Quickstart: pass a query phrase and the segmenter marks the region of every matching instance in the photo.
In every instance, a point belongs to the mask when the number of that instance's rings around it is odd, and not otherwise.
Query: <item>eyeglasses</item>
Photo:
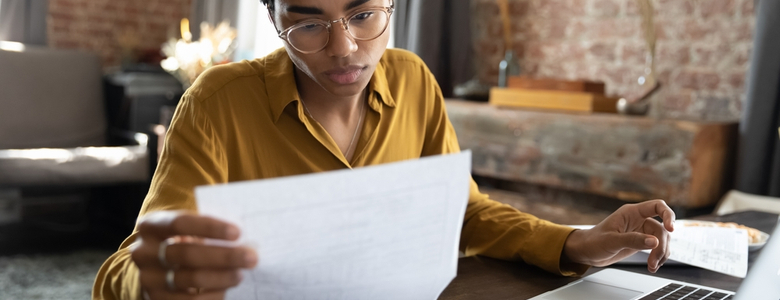
[[[347,31],[354,40],[366,41],[375,39],[382,35],[386,30],[389,24],[391,16],[394,10],[394,2],[391,2],[391,6],[370,8],[356,12],[348,16],[329,21],[321,20],[311,20],[302,22],[285,29],[277,34],[280,38],[286,41],[294,48],[298,51],[307,54],[319,52],[327,46],[332,28],[334,23],[341,23],[343,29]]]

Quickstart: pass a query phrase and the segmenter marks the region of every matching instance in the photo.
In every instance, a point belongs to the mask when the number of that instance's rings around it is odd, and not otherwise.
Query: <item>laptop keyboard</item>
[[[722,293],[700,288],[671,283],[640,299],[641,300],[676,300],[680,299],[685,300],[729,300],[733,298],[733,295]]]

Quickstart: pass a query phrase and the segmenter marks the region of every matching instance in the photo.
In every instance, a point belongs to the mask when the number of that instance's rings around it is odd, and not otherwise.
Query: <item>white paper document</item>
[[[258,250],[259,262],[255,269],[246,271],[241,285],[228,291],[226,299],[436,299],[456,274],[460,233],[468,199],[471,155],[468,150],[458,154],[430,157],[390,164],[264,180],[242,182],[195,188],[199,213],[236,223],[242,230],[241,242],[253,245]]]
[[[748,235],[746,229],[714,227],[693,227],[679,226],[671,233],[670,252],[670,258],[680,262],[741,278],[745,277],[747,272],[748,252]]]

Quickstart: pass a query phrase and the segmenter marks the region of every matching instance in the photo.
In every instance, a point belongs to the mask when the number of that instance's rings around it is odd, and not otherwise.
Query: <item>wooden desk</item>
[[[527,299],[565,285],[578,279],[558,276],[546,272],[538,268],[523,263],[502,261],[484,257],[469,257],[459,259],[458,275],[444,291],[438,299]],[[743,279],[733,277],[691,266],[664,266],[657,273],[652,275],[728,290],[735,291]],[[771,234],[777,222],[778,215],[774,214],[750,211],[721,216],[702,216],[694,219],[728,222],[737,222]],[[650,274],[644,266],[615,265],[614,268],[645,274]],[[761,250],[749,253],[749,266],[751,266]],[[603,268],[592,268],[584,275],[589,275]]]

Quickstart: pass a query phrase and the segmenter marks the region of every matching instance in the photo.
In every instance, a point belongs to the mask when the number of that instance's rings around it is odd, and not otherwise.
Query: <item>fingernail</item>
[[[256,255],[252,252],[251,251],[247,251],[245,254],[244,258],[245,262],[248,266],[252,266],[256,263],[257,259]]]
[[[239,228],[237,228],[233,226],[228,226],[226,232],[227,237],[229,238],[238,237],[240,233],[238,229]]]
[[[647,237],[649,238],[646,238],[644,242],[645,242],[646,246],[651,247],[653,247],[655,244],[655,240],[653,238]]]

